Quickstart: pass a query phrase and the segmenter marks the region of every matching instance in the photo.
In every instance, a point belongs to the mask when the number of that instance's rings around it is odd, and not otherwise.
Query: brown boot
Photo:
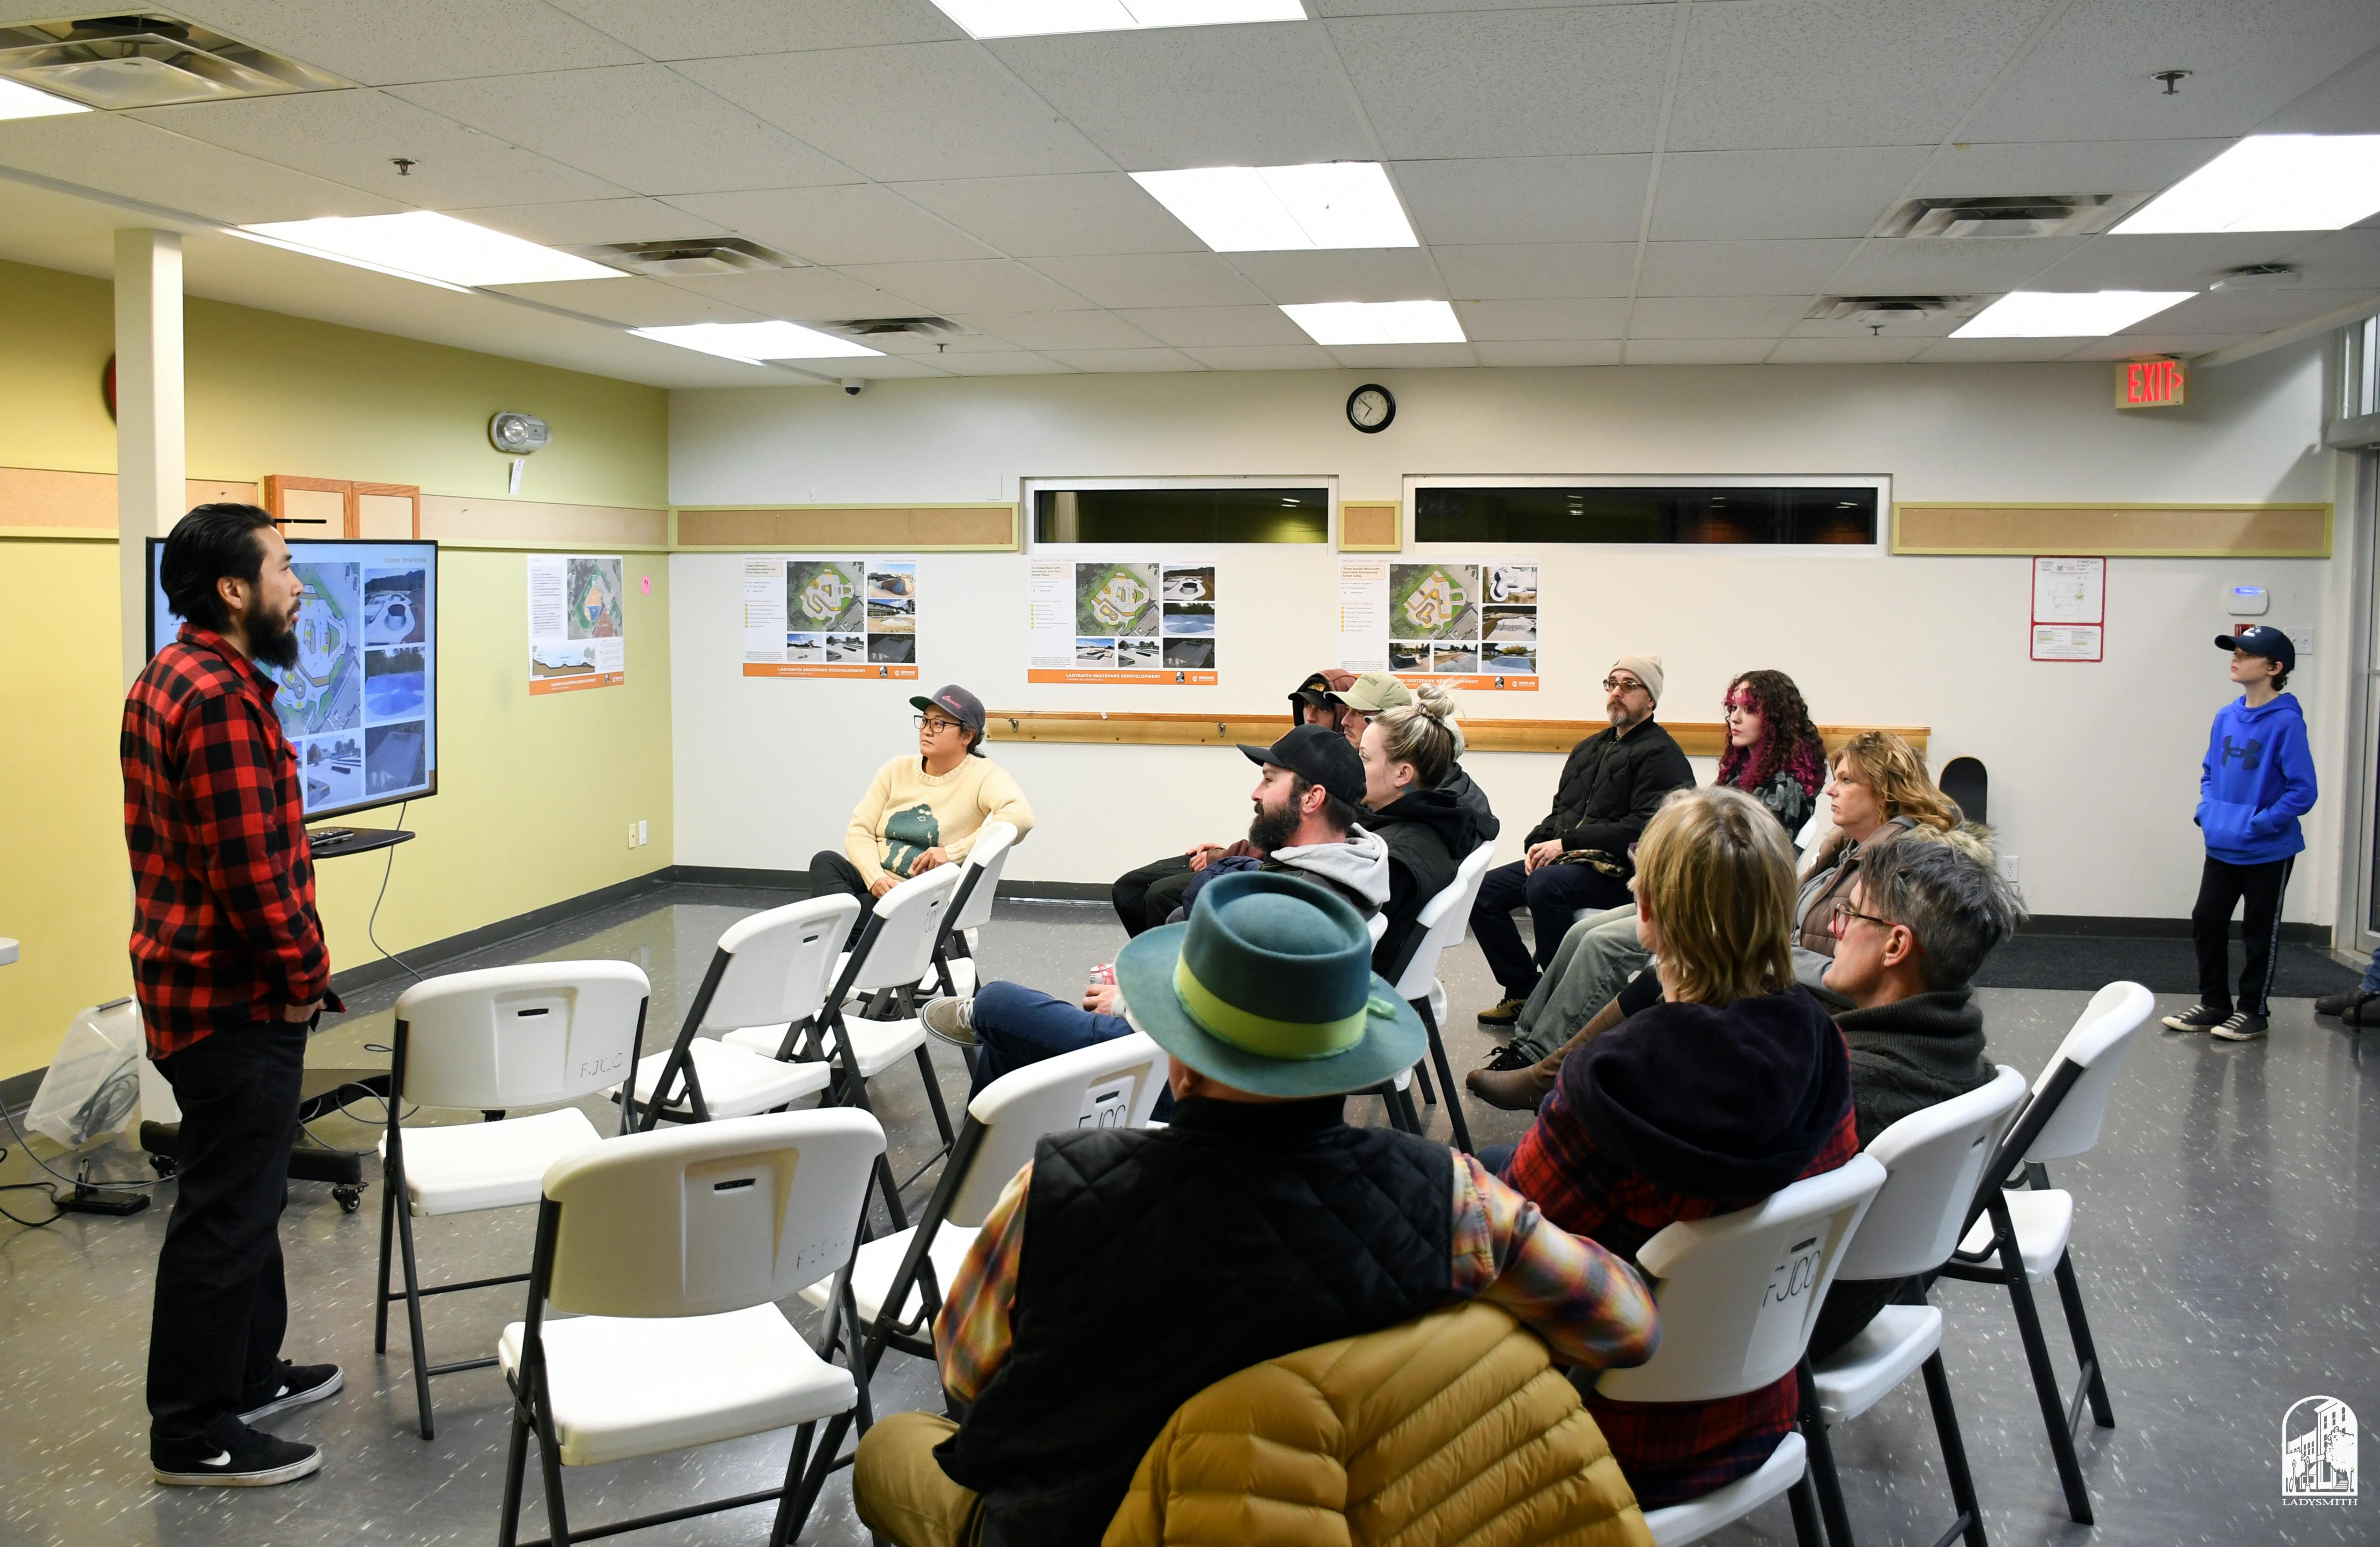
[[[1506,1111],[1535,1111],[1553,1087],[1568,1055],[1623,1019],[1616,998],[1602,1009],[1564,1045],[1536,1064],[1525,1069],[1502,1070],[1476,1070],[1466,1076],[1467,1090],[1487,1105]]]

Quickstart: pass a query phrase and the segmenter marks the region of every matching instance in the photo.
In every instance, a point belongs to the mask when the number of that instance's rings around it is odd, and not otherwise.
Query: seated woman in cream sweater
[[[855,943],[872,912],[874,902],[900,881],[965,859],[983,824],[997,820],[1012,823],[1021,838],[1035,825],[1031,807],[1008,772],[981,755],[987,716],[979,698],[953,683],[911,702],[918,708],[918,755],[895,757],[880,769],[852,815],[842,851],[820,851],[811,863],[812,896],[846,892],[859,899],[863,908],[849,937]]]

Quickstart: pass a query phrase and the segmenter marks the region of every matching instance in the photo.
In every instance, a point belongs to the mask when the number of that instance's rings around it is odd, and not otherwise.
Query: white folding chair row
[[[953,901],[934,953],[933,982],[919,986],[961,997],[972,997],[981,979],[974,954],[980,928],[991,919],[999,884],[1019,833],[1012,823],[995,820],[979,829],[966,857],[966,875]],[[962,954],[951,954],[953,941],[962,948]]]
[[[1392,980],[1399,996],[1413,1004],[1425,1024],[1430,1058],[1444,1096],[1456,1147],[1467,1152],[1474,1146],[1440,1033],[1446,1005],[1445,991],[1436,977],[1442,954],[1463,938],[1471,910],[1493,857],[1493,843],[1479,845],[1460,863],[1455,878],[1423,907],[1415,923],[1412,941]]]

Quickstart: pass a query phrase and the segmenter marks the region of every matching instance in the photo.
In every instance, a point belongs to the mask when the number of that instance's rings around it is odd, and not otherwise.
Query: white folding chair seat
[[[852,1061],[861,1079],[869,1079],[926,1045],[928,1034],[919,1017],[887,1021],[845,1018],[824,1034],[825,1045],[830,1053],[836,1050],[844,1033],[848,1035],[853,1057]],[[785,1026],[748,1028],[727,1033],[722,1040],[735,1049],[751,1051],[770,1059],[783,1042]],[[786,1067],[820,1070],[820,1087],[826,1083],[827,1064],[814,1062]],[[706,1095],[710,1077],[705,1073]]]
[[[1658,1547],[1675,1547],[1705,1539],[1788,1493],[1805,1476],[1806,1448],[1801,1434],[1790,1431],[1757,1470],[1709,1493],[1683,1503],[1644,1512],[1644,1518]]]
[[[782,1026],[766,1038],[753,1038],[749,1032],[731,1032],[718,1040],[697,1036],[686,1045],[686,1053],[700,1083],[709,1115],[714,1118],[747,1116],[771,1110],[828,1087],[832,1070],[823,1061],[781,1061],[772,1057],[783,1035]],[[635,1097],[639,1106],[649,1106],[674,1054],[665,1050],[639,1061]]]
[[[586,1316],[549,1322],[544,1330],[552,1417],[564,1466],[588,1466],[670,1452],[824,1419],[851,1408],[857,1396],[851,1372],[820,1359],[772,1303],[710,1316],[656,1319]],[[498,1359],[508,1379],[517,1377],[526,1323],[513,1322],[501,1334]]]
[[[1424,905],[1412,926],[1412,940],[1394,983],[1395,991],[1420,1012],[1438,1083],[1445,1087],[1445,1103],[1456,1147],[1467,1152],[1473,1148],[1459,1086],[1455,1083],[1440,1034],[1448,1003],[1445,990],[1435,975],[1444,952],[1463,938],[1470,912],[1493,857],[1493,843],[1480,844],[1460,863],[1454,880]],[[1425,1097],[1431,1095],[1430,1086],[1424,1084]]]
[[[1943,1323],[1938,1308],[1894,1304],[1883,1307],[1859,1334],[1823,1361],[1813,1362],[1816,1400],[1826,1422],[1832,1425],[1858,1418],[1922,1365],[1939,1348]]]
[[[2002,1193],[2016,1232],[2020,1253],[2028,1280],[2038,1283],[2052,1275],[2069,1249],[2074,1215],[2073,1194],[2062,1190],[2006,1189]],[[1988,1216],[1979,1219],[1961,1242],[1961,1251],[1980,1253],[1987,1250],[1994,1241],[1994,1225]]]
[[[896,1275],[918,1227],[913,1227],[862,1244],[856,1255],[850,1283],[860,1319],[865,1323],[874,1323],[885,1308]],[[929,1257],[938,1284],[948,1285],[979,1234],[979,1227],[943,1223],[929,1248]],[[821,1311],[831,1304],[832,1278],[806,1287],[801,1298]],[[906,1323],[916,1317],[922,1303],[922,1291],[915,1283],[894,1320]]]
[[[407,1129],[403,1181],[411,1215],[427,1217],[537,1203],[545,1171],[554,1162],[601,1141],[593,1124],[579,1108],[566,1107],[516,1119]],[[384,1162],[388,1142],[383,1135],[377,1149]]]

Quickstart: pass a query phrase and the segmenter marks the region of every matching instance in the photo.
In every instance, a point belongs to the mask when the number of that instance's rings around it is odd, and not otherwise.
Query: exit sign
[[[2184,362],[2173,359],[2155,359],[2119,363],[2115,402],[2119,408],[2129,409],[2183,405],[2186,401],[2187,379]]]

